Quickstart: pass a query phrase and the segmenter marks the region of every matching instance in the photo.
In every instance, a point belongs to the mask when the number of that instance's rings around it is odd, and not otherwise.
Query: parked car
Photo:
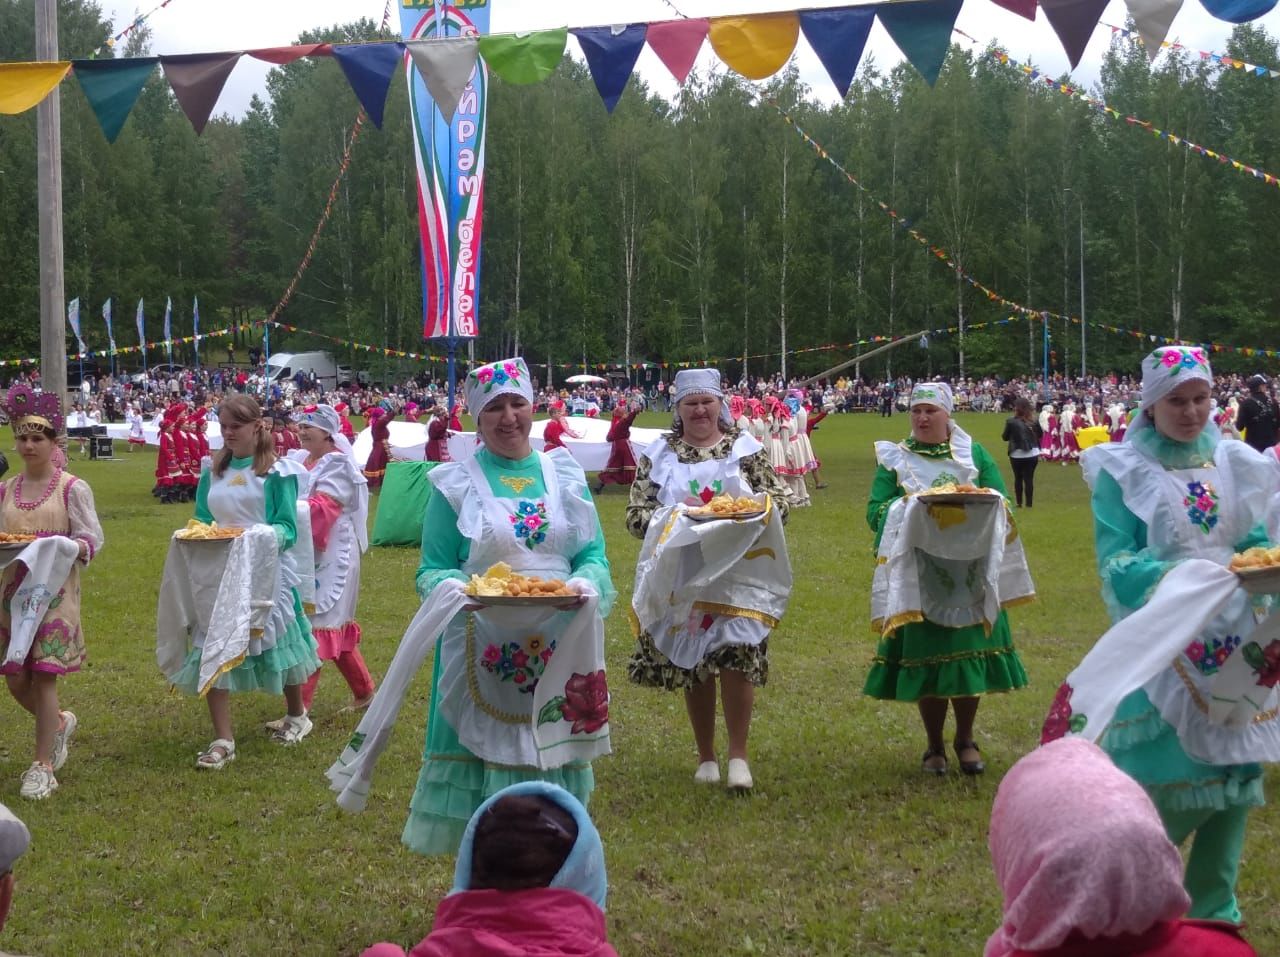
[[[168,363],[162,363],[148,366],[147,373],[139,372],[133,374],[130,379],[134,384],[139,385],[143,384],[148,375],[162,375],[166,378],[185,371],[185,366],[180,364]]]

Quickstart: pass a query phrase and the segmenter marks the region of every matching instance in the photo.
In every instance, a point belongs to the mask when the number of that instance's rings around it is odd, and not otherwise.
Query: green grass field
[[[1030,688],[984,701],[977,728],[989,771],[975,782],[958,774],[927,780],[918,769],[924,741],[915,709],[868,700],[859,693],[875,642],[867,624],[872,555],[863,511],[873,469],[872,440],[904,436],[907,418],[829,417],[813,438],[830,488],[815,493],[815,507],[794,512],[787,531],[797,582],[787,618],[771,642],[771,681],[758,697],[752,744],[755,793],[747,799],[692,785],[695,755],[680,696],[630,686],[624,675],[632,641],[621,601],[607,624],[615,754],[595,764],[598,787],[591,808],[605,842],[611,884],[608,914],[611,939],[621,955],[975,955],[999,919],[999,901],[985,845],[990,805],[1002,773],[1037,742],[1041,720],[1058,684],[1106,626],[1094,565],[1087,493],[1077,467],[1040,466],[1036,508],[1018,515],[1040,600],[1012,614],[1015,638],[1031,678]],[[170,694],[154,660],[154,614],[168,533],[190,517],[190,506],[160,506],[151,496],[154,449],[109,462],[72,461],[71,470],[92,484],[108,543],[85,577],[85,622],[91,661],[84,672],[60,683],[63,705],[76,711],[82,722],[56,796],[36,805],[18,797],[19,777],[31,760],[33,721],[6,696],[0,748],[0,798],[27,820],[34,844],[18,866],[19,889],[0,949],[40,957],[108,954],[351,955],[378,939],[414,944],[429,930],[435,905],[451,885],[453,859],[422,859],[401,848],[399,836],[420,763],[430,674],[416,680],[364,815],[346,816],[334,805],[323,775],[354,727],[343,680],[329,665],[315,703],[316,730],[301,746],[286,750],[268,741],[259,726],[281,713],[281,701],[263,695],[234,698],[239,760],[220,773],[196,772],[193,757],[212,737],[204,702]],[[370,668],[381,676],[415,607],[415,550],[374,549],[365,559],[360,616]],[[1280,939],[1280,813],[1274,805],[1253,813],[1239,891],[1252,939],[1264,954]],[[610,488],[599,502],[618,590],[629,601],[638,542],[623,530],[624,493]],[[1004,465],[1000,417],[973,415],[961,421]],[[653,414],[641,425],[662,426],[667,417]],[[13,448],[6,428],[0,448]]]

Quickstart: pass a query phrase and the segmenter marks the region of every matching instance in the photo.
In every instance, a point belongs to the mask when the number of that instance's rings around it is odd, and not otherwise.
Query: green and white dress
[[[880,639],[863,692],[878,699],[912,702],[931,697],[967,697],[1022,688],[1027,684],[1027,675],[1013,644],[1006,611],[1000,610],[989,630],[984,623],[948,627],[931,619],[926,605],[924,620],[903,623]],[[949,441],[932,445],[909,438],[900,443],[876,442],[877,467],[867,507],[867,521],[875,535],[874,547],[878,549],[892,505],[904,496],[949,483],[974,485],[997,490],[1007,498],[1007,492],[995,461],[962,430],[954,426]]]
[[[424,601],[442,582],[452,579],[465,581],[502,560],[522,575],[586,580],[599,596],[599,616],[606,617],[615,599],[603,534],[583,471],[569,453],[559,449],[510,461],[482,447],[469,462],[444,463],[428,475],[435,489],[423,519],[422,560],[417,575],[417,590]],[[471,644],[485,654],[494,648],[493,668],[526,685],[538,672],[554,651],[552,633],[544,626],[521,630],[508,619],[499,627],[496,616],[464,613],[456,615],[446,628],[445,640],[437,643],[423,763],[401,842],[422,855],[456,853],[470,817],[484,800],[506,786],[527,780],[543,780],[563,786],[586,805],[595,784],[589,761],[574,761],[549,770],[487,761],[467,749],[441,709],[441,683],[465,664],[452,659],[449,649],[467,646],[457,636],[474,636]],[[470,732],[476,733],[485,719],[480,705],[468,716]],[[505,733],[495,718],[493,728],[495,748]]]
[[[285,687],[303,684],[321,665],[301,597],[302,581],[294,550],[298,542],[297,507],[300,482],[304,482],[305,469],[298,463],[279,458],[264,477],[254,473],[252,457],[233,458],[221,477],[215,476],[206,458],[197,487],[195,517],[205,523],[216,521],[221,526],[240,527],[266,523],[274,528],[280,552],[280,572],[275,602],[260,635],[255,632],[249,643],[245,660],[219,677],[212,687],[232,691],[263,691],[280,695]],[[199,693],[203,632],[192,634],[193,645],[178,672],[167,676],[174,686],[191,695]]]

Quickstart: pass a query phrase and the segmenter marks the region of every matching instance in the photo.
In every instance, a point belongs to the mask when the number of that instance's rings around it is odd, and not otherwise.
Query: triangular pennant
[[[1181,8],[1183,0],[1124,0],[1144,44],[1149,62],[1157,57],[1173,20]]]
[[[648,25],[646,40],[649,47],[667,68],[681,86],[685,83],[709,31],[710,21],[704,18],[653,22]]]
[[[1073,69],[1077,66],[1093,32],[1109,0],[1040,0],[1040,5],[1063,46]]]
[[[580,45],[597,88],[608,112],[612,112],[625,88],[645,43],[646,24],[633,24],[623,27],[598,27],[572,30]]]
[[[114,143],[142,89],[159,59],[150,57],[133,59],[104,59],[76,60],[73,64],[76,77],[108,142]]]
[[[806,39],[822,63],[842,97],[846,97],[875,17],[874,7],[850,7],[827,10],[805,10],[800,12],[800,24]]]
[[[403,48],[398,42],[360,44],[335,44],[332,51],[359,101],[376,127],[381,128],[386,99],[392,77],[403,62]]]
[[[993,0],[997,5],[1029,20],[1034,20],[1036,16],[1037,0]],[[1113,32],[1119,31],[1127,35],[1127,31],[1119,30],[1119,28],[1113,28]]]
[[[543,81],[556,69],[564,56],[568,33],[567,27],[532,33],[500,36],[487,35],[479,38],[480,53],[491,70],[505,81],[515,84],[530,84]]]
[[[199,136],[204,129],[228,77],[242,56],[241,52],[161,56],[160,61],[166,77],[183,111]]]
[[[1215,18],[1238,24],[1247,22],[1259,18],[1275,7],[1277,0],[1201,0],[1202,5]]]
[[[0,64],[0,114],[18,114],[37,106],[63,79],[71,68],[70,61]]]
[[[475,69],[479,53],[478,40],[474,35],[442,39],[405,41],[405,45],[431,96],[445,120],[451,123],[462,95]]]
[[[286,65],[300,58],[332,54],[330,44],[326,43],[308,44],[263,48],[246,51],[247,55],[259,60],[277,65]]]
[[[964,0],[932,0],[926,3],[884,3],[875,7],[878,18],[908,61],[932,87],[936,81],[948,50],[951,33]]]
[[[711,19],[709,35],[712,46],[719,57],[733,70],[748,79],[761,80],[769,77],[781,70],[795,49],[799,34],[799,16],[794,12],[733,17],[717,17]]]

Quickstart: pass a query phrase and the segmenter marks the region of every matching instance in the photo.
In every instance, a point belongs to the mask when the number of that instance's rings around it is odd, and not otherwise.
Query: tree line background
[[[1080,223],[1083,216],[1087,320],[1159,335],[1266,348],[1280,348],[1280,281],[1271,247],[1280,231],[1280,190],[1098,113],[970,47],[954,45],[933,89],[905,64],[886,71],[865,61],[845,102],[824,106],[790,69],[759,88],[725,72],[692,77],[672,103],[650,93],[637,76],[610,117],[583,65],[567,57],[549,81],[526,87],[492,83],[478,357],[523,353],[533,362],[666,362],[746,356],[749,373],[813,374],[857,352],[796,349],[1002,320],[1010,314],[958,278],[801,140],[765,98],[772,98],[873,193],[979,280],[1010,299],[1057,313],[1080,315]],[[198,138],[156,70],[117,142],[108,146],[76,82],[62,83],[66,296],[82,298],[82,328],[91,349],[107,347],[100,304],[113,296],[117,345],[133,345],[135,302],[145,296],[149,339],[158,340],[165,296],[174,298],[174,336],[191,334],[191,298],[200,297],[204,331],[267,317],[294,273],[325,203],[359,107],[336,63],[322,58],[275,69],[244,118],[216,117]],[[282,322],[395,350],[423,351],[414,159],[406,84],[395,79],[382,128],[360,135],[328,228]],[[1094,96],[1189,139],[1271,172],[1280,172],[1280,84],[1168,50],[1150,67],[1142,47],[1119,38],[1110,46]],[[0,359],[39,355],[35,110],[0,121]],[[863,374],[1035,374],[1043,365],[1042,325],[1023,320],[903,347],[868,363]],[[63,56],[87,56],[111,31],[96,2],[64,0],[59,13]],[[1151,342],[1088,328],[1088,372],[1132,371]],[[0,0],[0,61],[34,58],[33,0]],[[1253,63],[1280,65],[1277,41],[1259,27],[1237,26],[1225,53]],[[1055,319],[1049,349],[1054,371],[1079,374],[1080,328]],[[384,370],[386,359],[272,331],[272,350],[331,348],[360,368]],[[373,40],[379,28],[368,20],[299,35],[298,42]],[[1222,369],[1250,369],[1261,360],[1223,354],[1214,361]],[[120,55],[149,53],[149,33],[139,28]]]

